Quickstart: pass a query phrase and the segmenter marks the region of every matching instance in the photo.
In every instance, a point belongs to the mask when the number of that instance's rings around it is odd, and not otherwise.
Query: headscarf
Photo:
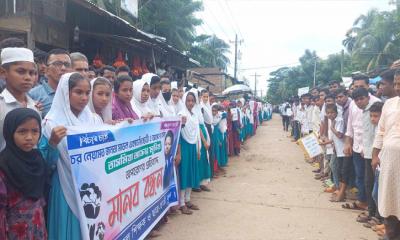
[[[90,111],[89,107],[87,105],[78,116],[75,116],[70,107],[69,92],[69,81],[72,73],[63,74],[60,80],[49,112],[45,117],[43,124],[43,135],[48,139],[50,139],[52,129],[58,126],[82,126],[86,125],[91,126],[102,123],[98,117]],[[73,180],[70,160],[68,152],[67,139],[65,136],[57,146],[60,155],[57,164],[57,169],[61,186],[65,199],[75,216],[78,217],[79,215],[78,207],[75,196],[76,190],[73,184]]]
[[[198,117],[199,121],[199,124],[204,124],[204,118],[202,113],[201,110],[199,98],[199,91],[197,89],[193,88],[188,91],[191,92],[195,95],[195,99],[196,103],[192,110],[194,114]],[[185,104],[185,101],[184,102]]]
[[[203,111],[204,122],[207,124],[212,124],[213,118],[212,113],[212,109],[210,103],[208,98],[208,100],[205,104],[201,99],[200,104],[201,108]]]
[[[161,112],[163,117],[165,117],[176,116],[176,112],[174,107],[165,100],[163,95],[161,94],[160,93],[158,97],[159,101],[159,108]]]
[[[142,76],[141,80],[142,80],[149,84],[149,86],[150,86],[152,82],[151,82],[153,77],[159,77],[159,76],[153,73],[147,73],[143,75]]]
[[[131,102],[132,107],[139,117],[140,118],[145,115],[152,112],[148,105],[148,101],[147,101],[143,103],[141,101],[141,95],[144,85],[148,82],[144,82],[146,81],[139,79],[141,80],[136,80],[133,84],[133,96]]]
[[[150,98],[147,104],[148,104],[148,108],[152,111],[150,112],[156,116],[159,116],[161,113],[160,104],[160,97],[161,93],[157,96],[158,97],[154,99],[150,97]],[[147,73],[143,75],[141,79],[142,80],[151,86],[155,80],[155,78],[153,77],[155,77],[159,78],[156,80],[160,81],[160,80],[159,76],[153,73]]]
[[[194,112],[194,108],[193,106],[192,113],[186,106],[186,100],[189,93],[195,94],[192,92],[186,92],[183,97],[183,100],[185,104],[183,108],[179,114],[177,115],[181,116],[185,116],[187,120],[184,126],[181,131],[182,137],[190,144],[196,144],[199,148],[200,140],[200,131],[199,120],[195,113]]]
[[[222,118],[221,114],[220,113],[219,111],[215,116],[213,115],[212,125],[214,126],[218,125]],[[218,105],[217,103],[213,103],[211,107],[211,108],[215,106],[219,106]]]
[[[119,120],[129,118],[136,119],[134,120],[139,119],[138,115],[133,109],[131,103],[129,103],[127,104],[120,100],[115,92],[114,91],[112,105],[112,110],[113,120]]]
[[[37,112],[28,108],[18,108],[9,112],[4,119],[3,133],[6,144],[5,149],[0,154],[0,168],[7,178],[8,182],[24,195],[24,197],[36,199],[42,198],[44,194],[46,175],[46,167],[45,162],[40,152],[36,149],[26,152],[20,149],[14,142],[14,134],[17,128],[27,120],[31,118],[36,120],[38,123],[40,132],[41,134],[41,118]]]
[[[112,120],[112,97],[106,107],[102,110],[101,116],[100,116],[104,122]],[[91,92],[88,105],[90,109],[92,112],[97,114],[94,107],[93,100],[94,86],[95,82],[100,78],[95,78],[90,81],[91,87]],[[103,79],[109,83],[111,87],[111,84],[108,79],[102,78]]]
[[[173,107],[175,112],[175,113],[179,113],[183,108],[184,103],[183,103],[182,99],[179,98],[177,103],[175,104],[172,98],[172,96],[169,102],[169,105]],[[178,88],[176,82],[172,82],[171,85],[171,91],[175,89],[178,90]],[[173,86],[174,85],[176,86]]]

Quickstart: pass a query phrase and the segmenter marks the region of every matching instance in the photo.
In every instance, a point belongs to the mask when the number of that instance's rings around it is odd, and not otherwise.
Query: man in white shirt
[[[5,141],[3,135],[3,126],[5,117],[7,113],[14,109],[27,107],[35,110],[39,113],[38,106],[26,93],[33,87],[35,78],[37,71],[34,61],[33,53],[31,50],[24,48],[4,48],[1,52],[1,71],[5,77],[6,87],[0,95],[0,151],[5,148]]]

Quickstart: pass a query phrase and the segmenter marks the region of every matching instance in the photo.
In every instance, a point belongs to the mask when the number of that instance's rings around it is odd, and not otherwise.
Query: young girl
[[[171,101],[170,99],[169,104],[174,108],[176,113],[179,113],[182,109],[183,107],[183,103],[179,96],[179,90],[176,88],[172,88],[171,95],[172,93]]]
[[[200,155],[200,161],[198,161],[199,177],[200,181],[200,189],[203,191],[211,191],[207,186],[210,180],[211,176],[211,171],[210,162],[208,158],[208,152],[211,142],[208,132],[206,128],[205,121],[203,115],[204,110],[201,109],[199,98],[199,93],[197,89],[192,89],[189,91],[193,92],[196,97],[196,104],[194,107],[195,111],[195,115],[197,115],[199,121],[200,133],[201,144]]]
[[[81,239],[80,223],[77,217],[79,214],[74,190],[70,159],[67,150],[67,141],[65,137],[67,134],[66,126],[80,126],[102,124],[102,122],[96,115],[92,113],[87,105],[88,103],[91,90],[89,81],[78,73],[69,73],[62,76],[58,85],[51,108],[44,121],[43,128],[43,136],[40,141],[39,148],[47,163],[53,171],[51,178],[51,185],[48,204],[48,219],[47,224],[49,239],[66,240],[72,239],[77,240]]]
[[[212,154],[211,158],[213,158],[215,163],[214,164],[213,169],[214,167],[214,178],[219,172],[219,167],[223,165],[222,161],[224,160],[222,154],[225,150],[222,150],[223,144],[222,146],[223,140],[223,135],[220,129],[220,123],[222,119],[220,114],[219,113],[219,108],[218,104],[214,103],[212,106],[213,124],[212,122],[213,128],[212,139],[213,143],[212,148]]]
[[[133,92],[133,97],[131,101],[132,106],[134,110],[137,114],[139,118],[145,119],[145,120],[153,118],[153,115],[152,110],[148,107],[148,103],[150,96],[150,88],[148,83],[147,83],[143,80],[136,80],[133,84],[134,91]]]
[[[131,104],[132,95],[133,89],[132,85],[133,83],[132,79],[128,76],[119,76],[114,83],[114,93],[112,105],[112,120],[118,120],[131,119],[135,120],[139,118],[137,114],[133,110]]]
[[[92,112],[97,114],[101,118],[103,122],[112,122],[112,100],[111,102],[112,88],[111,83],[105,78],[100,77],[94,79],[90,81],[92,91],[90,96],[89,103],[89,107]]]
[[[224,111],[222,111],[221,114],[221,120],[219,124],[219,129],[222,134],[221,144],[222,142],[222,144],[220,149],[221,153],[220,167],[226,167],[228,163],[228,147],[227,132],[228,128],[227,119],[227,113]]]
[[[6,116],[4,122],[4,136],[6,143],[6,147],[0,154],[0,239],[47,239],[47,235],[43,211],[43,207],[45,204],[44,196],[46,173],[46,166],[40,152],[35,148],[39,140],[41,133],[41,118],[38,113],[31,109],[25,108],[18,108],[9,112]]]
[[[190,197],[192,188],[199,188],[200,179],[199,181],[198,162],[200,159],[200,132],[199,121],[194,111],[194,107],[196,103],[196,98],[193,92],[186,92],[183,97],[183,101],[185,104],[183,109],[178,115],[186,117],[186,122],[181,131],[181,135],[179,147],[181,152],[181,161],[179,166],[180,182],[180,209],[183,214],[192,214],[191,210],[198,210],[198,207],[190,202]]]

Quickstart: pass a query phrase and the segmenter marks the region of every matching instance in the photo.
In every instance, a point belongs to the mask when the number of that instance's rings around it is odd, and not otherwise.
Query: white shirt
[[[0,152],[4,149],[6,144],[4,138],[3,134],[3,130],[4,120],[7,113],[14,109],[19,108],[24,108],[24,107],[21,103],[17,101],[13,95],[6,89],[4,89],[0,94]],[[41,114],[35,106],[35,101],[26,94],[27,102],[27,108],[33,109],[39,113],[39,116]]]
[[[335,135],[331,129],[332,122],[329,118],[328,123],[328,136],[329,140],[332,140],[336,151],[336,156],[339,157],[345,157],[345,154],[343,153],[344,149],[344,135],[343,138],[339,138]],[[337,132],[344,134],[344,122],[342,117],[338,116],[335,120],[335,125],[334,127]]]

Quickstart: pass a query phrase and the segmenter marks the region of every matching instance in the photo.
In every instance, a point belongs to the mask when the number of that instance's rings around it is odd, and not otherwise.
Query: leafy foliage
[[[230,46],[224,41],[215,36],[203,35],[199,35],[195,40],[190,51],[190,56],[195,59],[199,60],[202,66],[209,67],[218,67],[226,70],[227,66],[230,62],[230,61],[226,54],[230,53]]]

